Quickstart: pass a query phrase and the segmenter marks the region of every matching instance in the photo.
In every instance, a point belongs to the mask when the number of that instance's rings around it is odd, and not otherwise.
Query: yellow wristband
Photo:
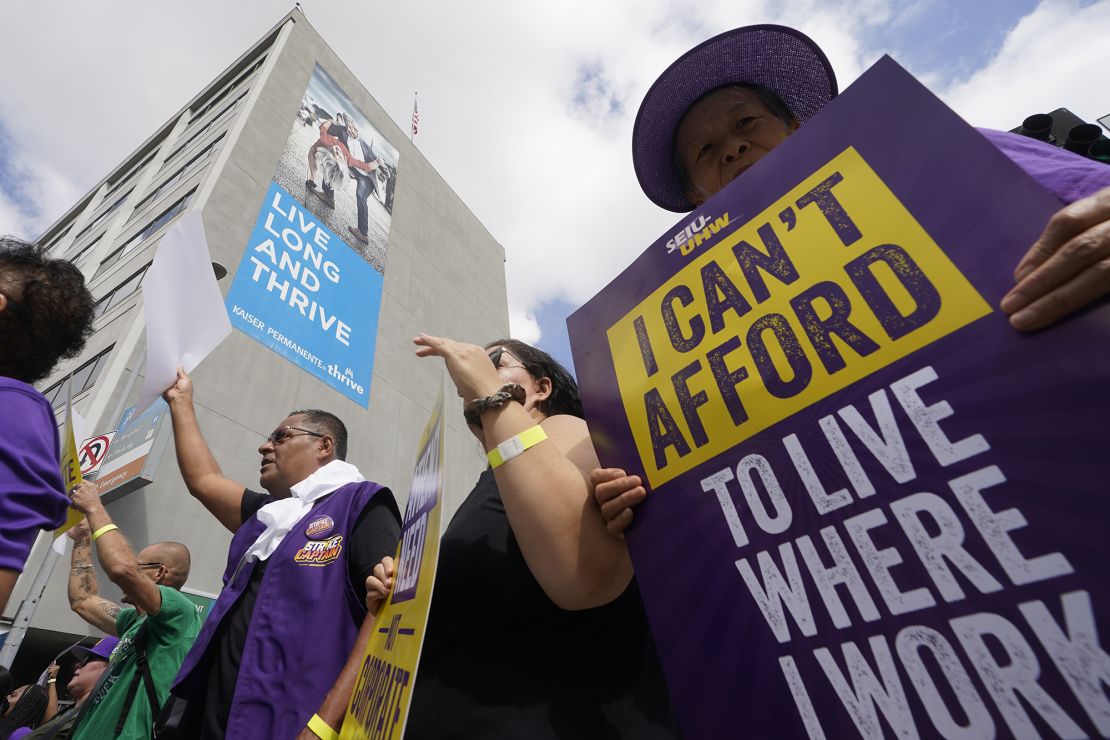
[[[92,535],[92,541],[96,541],[99,537],[110,531],[114,530],[118,530],[118,526],[113,523],[104,526],[96,530]]]
[[[309,720],[307,725],[310,730],[323,740],[339,740],[339,733],[329,725],[318,714],[314,714]]]
[[[547,435],[538,424],[504,441],[491,450],[487,455],[492,468],[497,468],[542,441],[547,439]]]

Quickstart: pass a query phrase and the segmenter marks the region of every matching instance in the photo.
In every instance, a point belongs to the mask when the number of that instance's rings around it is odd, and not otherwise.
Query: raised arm
[[[56,715],[58,711],[58,703],[56,685],[57,676],[59,672],[59,667],[56,662],[52,662],[47,670],[47,706],[43,716],[43,723]]]
[[[68,596],[71,609],[89,624],[110,635],[117,635],[116,626],[116,618],[121,610],[120,606],[99,596],[97,579],[92,561],[92,557],[90,532],[86,523],[82,522],[69,530],[68,535],[74,541],[68,587]]]
[[[75,490],[72,497],[74,507],[84,514],[89,528],[93,533],[104,531],[95,542],[98,558],[106,574],[124,593],[130,603],[150,615],[156,615],[161,609],[161,593],[154,581],[142,573],[134,553],[122,532],[117,528],[102,531],[112,526],[113,522],[101,503],[95,484],[82,482]]]
[[[187,488],[192,496],[198,499],[229,531],[236,532],[242,523],[241,508],[245,487],[223,476],[222,472],[201,433],[194,410],[191,379],[179,368],[177,382],[162,395],[170,409],[178,464]]]
[[[544,419],[541,425],[548,438],[495,469],[495,476],[508,519],[528,567],[549,598],[561,608],[571,610],[591,608],[611,602],[624,591],[632,577],[632,564],[623,541],[610,535],[594,498],[589,473],[600,466],[583,419],[561,414]],[[504,383],[483,348],[446,339],[421,335],[414,341],[422,347],[416,354],[444,356],[450,375],[465,400],[493,395]],[[490,449],[532,427],[537,422],[519,403],[508,403],[482,415],[485,449]]]

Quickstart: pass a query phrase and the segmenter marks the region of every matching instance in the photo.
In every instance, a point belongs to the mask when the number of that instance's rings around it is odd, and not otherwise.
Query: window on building
[[[248,93],[244,91],[222,111],[208,123],[187,138],[185,142],[180,145],[171,153],[167,159],[167,164],[171,165],[176,157],[184,151],[196,140],[207,132],[226,121],[237,108],[239,104]],[[188,128],[183,135],[188,133]]]
[[[261,67],[265,60],[265,54],[259,59],[236,76],[234,80],[220,89],[219,93],[209,100],[198,110],[192,116],[192,120],[197,120],[201,118],[230,95],[236,88]]]
[[[84,363],[72,373],[72,397],[75,397],[93,387],[107,364],[109,356],[115,345],[112,345]],[[43,395],[47,398],[53,408],[57,409],[66,403],[67,397],[66,387],[69,375],[43,391]]]
[[[98,215],[75,237],[79,240],[82,236],[101,224],[121,206],[133,190],[129,190],[114,200],[109,207],[98,212]]]
[[[41,237],[37,242],[42,245],[45,252],[52,253],[58,244],[69,232],[72,226],[72,221],[59,232],[50,238],[48,242],[44,244]]]
[[[146,240],[186,209],[195,192],[195,188],[177,201],[135,234],[123,245],[105,257],[93,278],[94,279],[144,244]]]
[[[149,268],[150,262],[144,267],[97,301],[94,307],[94,317],[98,318],[119,305],[136,292],[140,286],[145,273]]]
[[[106,197],[110,195],[126,184],[132,184],[134,176],[138,173],[153,159],[157,152],[157,145],[155,144],[153,149],[147,156],[142,159],[140,163],[129,169],[126,173],[115,180],[109,185]]]
[[[151,193],[145,197],[140,203],[136,205],[133,218],[141,215],[142,210],[154,202],[180,182],[188,178],[200,168],[217,148],[224,135],[221,135],[172,174]]]
[[[72,257],[69,258],[72,263],[78,267],[82,266],[92,252],[94,248],[99,242],[103,236],[103,232],[84,246],[79,245],[74,247]]]

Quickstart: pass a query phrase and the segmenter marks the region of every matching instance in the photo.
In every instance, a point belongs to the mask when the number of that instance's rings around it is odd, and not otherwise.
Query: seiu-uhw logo
[[[667,241],[667,250],[669,254],[677,250],[683,255],[687,255],[696,247],[709,240],[723,229],[729,225],[729,215],[727,212],[710,222],[710,217],[703,214],[690,222],[680,231]]]

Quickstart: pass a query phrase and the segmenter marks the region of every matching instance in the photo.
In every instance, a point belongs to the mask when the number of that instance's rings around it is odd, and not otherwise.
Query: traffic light
[[[1034,114],[1025,119],[1021,126],[1010,131],[1061,147],[1093,160],[1102,162],[1110,165],[1110,140],[1103,133],[1100,125],[1087,123],[1064,107],[1047,114]]]

